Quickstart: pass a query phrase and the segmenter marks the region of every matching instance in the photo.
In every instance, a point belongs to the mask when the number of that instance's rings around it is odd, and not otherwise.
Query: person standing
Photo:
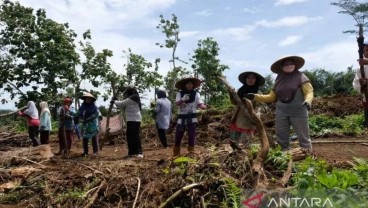
[[[368,104],[367,99],[365,96],[365,91],[368,90],[367,88],[368,78],[368,42],[366,42],[364,43],[363,54],[364,58],[359,59],[359,62],[360,66],[364,67],[365,77],[366,78],[362,78],[360,69],[357,70],[353,81],[353,88],[357,91],[362,94],[363,98],[364,116],[363,126],[366,127],[368,127]]]
[[[281,146],[282,150],[289,150],[289,145],[290,127],[292,126],[298,138],[300,147],[311,151],[312,149],[311,139],[309,133],[308,112],[311,108],[313,97],[314,97],[313,88],[308,78],[301,72],[298,70],[304,65],[305,61],[302,57],[296,56],[288,56],[278,60],[272,64],[271,71],[277,74],[274,87],[268,95],[261,95],[252,93],[248,93],[245,97],[251,100],[268,103],[276,101],[276,110],[275,114],[276,118],[275,125],[275,131],[278,143]]]
[[[38,131],[40,123],[38,110],[37,109],[35,104],[33,101],[29,101],[27,104],[27,109],[22,112],[20,111],[18,111],[18,115],[22,116],[27,118],[28,129],[28,133],[34,147],[35,146],[39,146],[40,144],[39,140],[38,139]]]
[[[52,132],[51,118],[51,114],[48,105],[48,103],[44,101],[43,101],[39,104],[41,109],[40,118],[40,127],[39,129],[40,133],[40,137],[41,145],[45,144],[49,144],[49,137],[51,130]]]
[[[58,110],[59,123],[58,127],[59,147],[59,152],[55,154],[59,155],[65,152],[66,152],[66,150],[70,151],[72,143],[72,141],[74,130],[74,118],[76,115],[75,111],[71,108],[70,107],[72,103],[72,102],[71,98],[67,97],[63,99],[63,106],[61,106]]]
[[[251,141],[250,141],[254,133],[256,133],[257,128],[251,121],[250,115],[248,111],[244,111],[240,106],[236,105],[234,98],[230,97],[231,101],[235,105],[235,110],[231,120],[230,131],[231,129],[230,139],[235,142],[239,143],[245,147],[249,145]],[[250,71],[241,73],[238,77],[239,81],[243,84],[237,92],[237,94],[241,100],[249,93],[262,94],[259,88],[264,85],[265,81],[264,77],[257,73]],[[258,115],[260,114],[260,103],[253,101],[252,103],[255,110]]]
[[[187,129],[188,135],[188,153],[195,153],[194,145],[195,147],[196,127],[198,121],[196,112],[198,108],[205,110],[206,106],[203,102],[199,93],[194,90],[200,86],[201,82],[198,78],[190,77],[188,78],[184,78],[175,83],[175,87],[180,90],[176,96],[176,104],[179,108],[178,118],[175,135],[175,145],[173,149],[173,157],[180,155],[181,147],[181,142],[185,132]]]
[[[91,94],[87,92],[83,92],[83,96],[80,99],[84,100],[78,111],[78,116],[81,123],[81,135],[83,139],[83,156],[87,156],[88,154],[88,148],[89,140],[92,140],[92,143],[93,153],[96,157],[98,154],[98,149],[99,151],[98,144],[99,122],[98,120],[99,116],[99,112],[97,107],[95,104],[96,98]]]
[[[134,87],[129,87],[124,91],[123,95],[125,99],[121,101],[118,101],[117,98],[114,98],[109,102],[116,105],[116,107],[123,109],[125,112],[127,125],[126,130],[126,136],[128,147],[128,156],[134,156],[139,158],[143,158],[141,143],[140,134],[140,127],[142,118],[141,117],[141,108],[142,110],[141,101],[138,92]]]
[[[156,115],[155,122],[156,120],[156,126],[158,133],[160,141],[164,148],[167,148],[168,146],[167,142],[166,131],[169,127],[170,122],[172,117],[172,105],[170,101],[167,98],[166,92],[162,90],[158,90],[156,93],[158,98],[157,100],[155,109]]]

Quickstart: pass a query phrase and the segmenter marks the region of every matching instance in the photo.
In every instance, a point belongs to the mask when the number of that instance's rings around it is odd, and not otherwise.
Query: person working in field
[[[119,108],[125,109],[126,120],[127,124],[126,131],[126,136],[128,147],[128,157],[134,157],[143,158],[141,142],[140,135],[140,127],[142,118],[141,115],[142,104],[137,90],[133,87],[127,87],[123,94],[125,99],[121,101],[117,101],[117,98],[113,98],[110,103],[114,104]]]
[[[40,134],[40,138],[41,144],[49,144],[49,139],[50,133],[52,129],[51,122],[51,114],[48,105],[48,103],[44,101],[43,101],[39,104],[41,109],[40,118],[40,129],[39,127]]]
[[[76,116],[76,112],[70,107],[72,103],[72,102],[71,98],[67,97],[63,99],[63,106],[62,106],[58,109],[59,125],[58,133],[59,141],[59,152],[55,155],[59,155],[66,151],[66,148],[70,151],[72,144],[72,139],[74,131],[74,117]],[[66,145],[65,143],[66,140]]]
[[[363,99],[364,113],[364,117],[363,126],[368,127],[368,105],[367,98],[365,98],[365,92],[367,89],[367,85],[368,81],[367,76],[368,78],[368,42],[366,42],[364,43],[363,54],[364,58],[360,59],[359,60],[359,64],[364,67],[365,77],[366,78],[362,78],[362,75],[360,69],[357,70],[353,81],[353,88],[363,95]]]
[[[245,147],[249,146],[252,137],[254,133],[256,133],[257,128],[251,121],[248,111],[245,112],[241,107],[237,105],[233,97],[230,97],[232,104],[236,105],[234,113],[231,119],[231,123],[230,128],[231,129],[230,138],[232,141],[236,142]],[[245,95],[249,93],[262,94],[259,88],[264,85],[265,81],[264,77],[259,74],[255,72],[248,71],[240,74],[238,78],[243,85],[238,89],[237,94],[241,100],[245,97]],[[254,109],[259,116],[260,110],[261,107],[260,103],[252,102]]]
[[[166,131],[169,127],[170,122],[172,117],[172,106],[171,102],[167,99],[166,92],[162,90],[158,90],[156,93],[158,98],[156,103],[155,106],[155,116],[156,126],[158,133],[158,134],[160,141],[164,148],[167,148],[168,146],[167,142]]]
[[[195,89],[199,87],[201,83],[200,79],[194,78],[185,78],[178,81],[175,85],[176,88],[180,90],[176,96],[176,105],[179,106],[178,120],[177,123],[175,137],[175,145],[173,149],[173,157],[180,156],[181,142],[186,129],[188,133],[188,153],[194,153],[195,140],[196,134],[197,116],[196,112],[197,108],[206,109],[206,105],[203,102],[199,93]]]
[[[27,104],[27,108],[23,112],[19,111],[18,110],[18,115],[22,116],[27,118],[28,130],[29,136],[33,144],[33,146],[37,146],[41,144],[40,143],[38,139],[38,131],[40,123],[38,111],[36,106],[34,102],[33,101],[29,101]]]
[[[276,113],[275,130],[278,143],[281,146],[282,150],[288,150],[289,146],[290,126],[292,126],[299,140],[299,144],[301,147],[311,151],[312,147],[309,131],[308,116],[308,112],[311,108],[312,101],[314,96],[313,88],[309,80],[299,69],[304,65],[305,61],[302,57],[296,56],[289,56],[280,59],[273,63],[270,70],[278,75],[277,76],[274,87],[268,95],[260,95],[253,93],[248,93],[245,97],[251,100],[268,103],[276,101]]]
[[[87,92],[83,92],[83,96],[79,98],[83,100],[83,102],[81,106],[78,111],[78,117],[81,124],[81,136],[83,139],[83,155],[81,156],[87,156],[89,153],[88,149],[89,141],[90,139],[92,142],[93,153],[96,157],[97,156],[99,151],[98,144],[99,122],[99,112],[97,107],[95,104],[96,98],[91,94]]]

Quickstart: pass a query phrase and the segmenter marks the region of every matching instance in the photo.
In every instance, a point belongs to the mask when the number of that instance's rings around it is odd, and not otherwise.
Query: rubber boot
[[[174,146],[173,149],[173,157],[179,156],[180,154],[180,146]]]
[[[195,149],[194,146],[188,146],[188,153],[195,153]]]

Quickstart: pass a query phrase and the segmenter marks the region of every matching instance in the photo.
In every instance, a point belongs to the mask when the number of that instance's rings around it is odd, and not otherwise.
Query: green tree
[[[356,22],[359,29],[363,29],[363,28],[368,26],[368,22],[365,21],[368,19],[368,2],[360,3],[356,0],[340,0],[337,2],[332,2],[331,5],[337,6],[341,8],[342,10],[338,13],[346,14],[352,16],[353,18]],[[357,33],[357,30],[346,30],[348,31],[344,31],[344,33]]]
[[[194,64],[191,66],[194,70],[195,75],[199,76],[203,78],[204,82],[202,86],[202,90],[204,91],[204,96],[205,102],[214,105],[221,104],[221,102],[224,98],[226,94],[226,90],[222,84],[217,81],[217,76],[222,75],[223,71],[228,68],[228,66],[220,64],[220,61],[218,57],[220,48],[215,40],[211,37],[207,37],[206,39],[198,41],[198,48],[194,52],[193,58]]]
[[[166,38],[165,43],[156,43],[160,48],[164,48],[172,49],[170,62],[173,64],[173,69],[168,71],[168,72],[164,79],[165,81],[165,88],[168,94],[169,99],[173,102],[175,100],[176,90],[174,87],[175,83],[177,82],[179,78],[187,73],[185,69],[181,67],[176,67],[176,60],[182,61],[176,55],[176,51],[178,44],[180,40],[179,35],[179,26],[177,16],[174,14],[172,14],[172,20],[164,19],[163,15],[160,15],[160,23],[155,27],[161,30],[165,34]]]
[[[272,74],[268,74],[270,75],[265,76],[265,83],[260,89],[264,94],[268,94],[273,89],[274,85],[274,77],[273,79]]]
[[[77,78],[75,85],[75,90],[74,94],[76,101],[76,109],[79,102],[78,96],[79,98],[81,91],[90,91],[92,90],[82,89],[80,87],[82,81],[86,80],[90,81],[94,88],[100,87],[100,86],[105,83],[103,78],[106,78],[107,74],[108,74],[112,71],[111,66],[112,65],[108,62],[108,58],[113,56],[113,51],[106,49],[104,49],[100,52],[96,52],[90,41],[91,39],[91,33],[88,29],[83,35],[84,42],[80,41],[79,43],[83,54],[85,57],[85,61],[81,63],[82,68],[80,72],[75,69],[75,74]],[[100,91],[96,91],[91,94],[97,97],[100,95]]]
[[[28,100],[33,99],[49,101],[49,105],[53,105],[57,102],[55,98],[58,94],[58,90],[64,88],[74,82],[76,78],[74,71],[75,67],[79,62],[79,57],[76,51],[74,40],[76,36],[75,32],[69,28],[68,24],[61,24],[47,18],[45,10],[40,9],[35,12],[32,8],[22,6],[17,2],[3,1],[0,7],[0,21],[2,25],[2,29],[0,32],[0,67],[6,70],[1,70],[0,87],[11,94],[10,99],[20,96],[20,100]]]

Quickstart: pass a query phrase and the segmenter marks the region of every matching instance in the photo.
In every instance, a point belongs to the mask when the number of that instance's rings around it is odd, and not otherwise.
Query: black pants
[[[368,127],[368,111],[367,107],[365,107],[364,112],[364,118],[363,125],[364,127]]]
[[[128,155],[133,155],[142,154],[142,150],[140,138],[140,126],[141,122],[129,121],[127,123],[126,133],[126,137],[128,145]]]
[[[161,129],[159,128],[157,123],[156,122],[156,126],[158,133],[158,135],[162,145],[166,148],[168,146],[167,143],[166,131],[165,129]]]
[[[29,126],[28,130],[29,136],[33,144],[33,146],[37,146],[41,144],[40,143],[38,139],[38,128],[40,127],[36,126]]]
[[[98,154],[98,135],[95,136],[91,138],[92,142],[93,152],[94,154]],[[84,154],[88,154],[88,148],[89,140],[91,139],[85,138],[83,138],[83,144]]]
[[[41,145],[45,144],[49,144],[49,139],[50,131],[40,131],[40,137]]]

